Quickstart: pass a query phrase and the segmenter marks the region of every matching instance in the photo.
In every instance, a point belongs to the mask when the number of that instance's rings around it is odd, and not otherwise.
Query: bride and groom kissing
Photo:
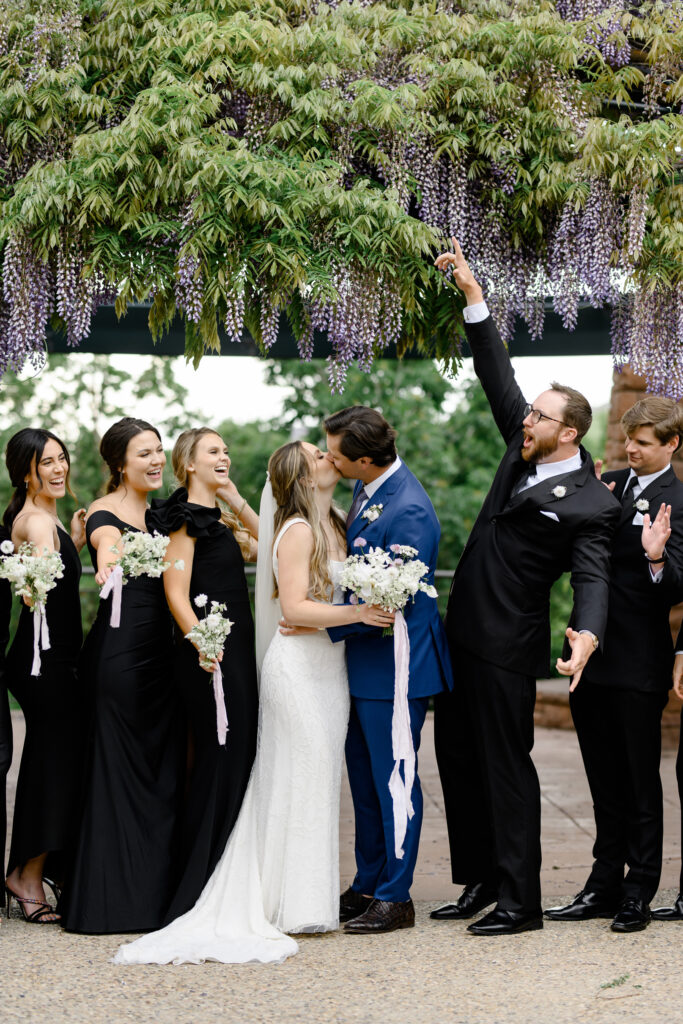
[[[422,794],[417,773],[410,795],[412,806],[401,851],[396,851],[394,809],[389,783],[395,765],[392,738],[395,669],[393,640],[382,633],[394,616],[377,606],[346,603],[339,582],[342,564],[360,537],[371,547],[412,546],[429,568],[428,583],[433,583],[440,533],[439,523],[427,493],[396,452],[396,432],[376,410],[356,405],[326,419],[327,453],[306,442],[289,442],[271,456],[260,512],[256,602],[256,647],[261,680],[257,755],[240,814],[223,855],[194,908],[164,927],[118,949],[116,963],[280,962],[299,950],[293,934],[335,930],[342,920],[347,934],[370,934],[414,926],[415,915],[410,893],[422,823]],[[422,592],[404,609],[410,647],[408,710],[413,749],[417,752],[430,696],[452,689],[453,681],[446,637],[435,601]],[[344,747],[355,816],[357,873],[350,888],[339,895],[339,801]],[[356,480],[351,509],[345,519],[331,498],[341,476]]]

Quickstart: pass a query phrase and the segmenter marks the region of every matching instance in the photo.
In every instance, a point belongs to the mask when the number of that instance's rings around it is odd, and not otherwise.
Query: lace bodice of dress
[[[328,563],[330,575],[333,586],[333,594],[331,604],[338,605],[344,603],[344,592],[340,584],[341,573],[344,562],[330,559]],[[273,545],[273,572],[279,584],[279,574],[277,552],[280,540],[289,528],[296,523],[303,523],[309,525],[305,519],[301,518],[293,518],[284,524],[277,536]]]

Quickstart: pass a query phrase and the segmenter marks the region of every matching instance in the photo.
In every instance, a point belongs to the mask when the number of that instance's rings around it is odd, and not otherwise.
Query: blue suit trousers
[[[355,849],[357,872],[352,887],[356,891],[383,901],[398,902],[408,901],[417,858],[423,811],[422,793],[417,769],[412,794],[414,816],[408,822],[403,859],[395,858],[393,812],[389,781],[394,763],[392,752],[392,723],[393,701],[352,697],[350,719],[346,745],[347,768],[354,807],[356,832]],[[421,733],[429,703],[428,696],[409,700],[411,728],[416,755],[419,748]]]

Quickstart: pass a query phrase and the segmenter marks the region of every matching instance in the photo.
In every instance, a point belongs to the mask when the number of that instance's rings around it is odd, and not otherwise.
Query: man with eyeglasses
[[[596,478],[592,459],[580,443],[592,420],[588,401],[576,390],[555,383],[529,406],[517,385],[511,363],[477,283],[454,238],[453,251],[437,257],[436,266],[443,271],[452,266],[453,280],[466,296],[465,328],[476,372],[487,395],[497,425],[508,446],[456,570],[449,599],[446,622],[455,678],[454,692],[435,699],[435,742],[447,817],[453,881],[466,886],[458,900],[431,913],[436,920],[465,920],[495,903],[495,908],[467,929],[477,935],[513,934],[543,927],[540,884],[540,786],[531,756],[536,679],[548,675],[550,658],[549,602],[552,583],[569,570],[574,594],[573,628],[567,630],[570,658],[556,662],[559,673],[572,677],[571,689],[576,687],[588,660],[604,636],[607,613],[610,542],[621,508],[611,492]]]

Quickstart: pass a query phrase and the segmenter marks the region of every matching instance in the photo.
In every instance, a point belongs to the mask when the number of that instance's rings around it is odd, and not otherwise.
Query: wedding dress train
[[[222,857],[195,906],[166,927],[120,947],[113,961],[120,964],[200,963],[209,960],[226,963],[281,962],[298,951],[297,942],[286,933],[323,932],[339,927],[339,802],[343,754],[349,711],[349,700],[344,644],[332,644],[325,630],[317,633],[286,638],[276,631],[265,655],[261,672],[258,747],[255,762],[241,811]],[[337,581],[343,563],[330,562],[335,604],[344,601]],[[273,549],[273,568],[277,576],[277,546],[284,532],[299,519],[290,520],[279,533]]]

